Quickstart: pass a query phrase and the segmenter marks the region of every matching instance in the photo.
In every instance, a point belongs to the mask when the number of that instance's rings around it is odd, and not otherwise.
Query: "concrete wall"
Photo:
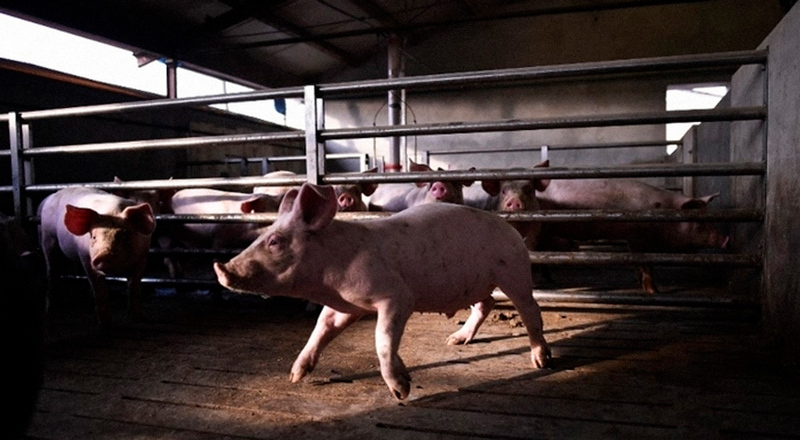
[[[769,65],[766,73],[758,69],[742,69],[733,77],[732,102],[734,106],[761,102],[763,95],[762,78],[767,74],[768,84],[769,114],[767,124],[739,123],[732,124],[731,139],[732,159],[737,161],[758,160],[763,157],[763,129],[767,130],[766,160],[767,166],[766,201],[763,196],[761,179],[739,178],[734,180],[734,206],[764,206],[766,210],[763,249],[765,260],[763,287],[764,319],[766,330],[796,358],[800,359],[800,274],[798,270],[798,257],[800,250],[800,196],[800,97],[800,4],[796,4],[759,47],[769,49]],[[757,235],[746,229],[737,237],[740,243],[752,242],[748,247],[753,248],[760,242]]]

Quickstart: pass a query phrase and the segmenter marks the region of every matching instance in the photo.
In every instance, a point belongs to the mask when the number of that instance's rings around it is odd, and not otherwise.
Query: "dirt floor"
[[[693,439],[763,438],[768,439],[800,438],[800,385],[796,368],[783,363],[761,340],[757,312],[751,309],[620,306],[542,302],[546,336],[555,354],[550,367],[539,371],[531,367],[526,334],[509,302],[501,300],[474,342],[465,346],[446,346],[443,341],[468,316],[466,310],[451,319],[438,315],[414,315],[407,326],[400,352],[413,378],[410,398],[404,402],[395,401],[379,375],[374,345],[374,319],[363,319],[344,332],[324,353],[316,370],[298,384],[288,382],[290,366],[311,332],[316,316],[301,302],[278,298],[230,297],[214,302],[207,296],[149,296],[145,302],[145,321],[132,324],[119,310],[114,328],[100,331],[95,327],[90,302],[63,306],[53,311],[48,325],[45,378],[27,439],[265,439],[300,438],[355,439],[377,438],[434,439],[688,438]]]

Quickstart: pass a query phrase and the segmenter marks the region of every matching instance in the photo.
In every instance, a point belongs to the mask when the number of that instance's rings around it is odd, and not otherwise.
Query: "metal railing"
[[[12,181],[10,186],[0,186],[0,191],[13,193],[15,215],[25,219],[33,218],[26,210],[25,198],[32,193],[54,191],[73,184],[38,184],[27,180],[31,158],[54,155],[218,147],[234,144],[305,140],[306,175],[278,179],[265,179],[261,177],[181,179],[134,181],[118,183],[86,182],[81,184],[109,190],[208,187],[233,187],[246,188],[258,185],[295,185],[305,182],[335,184],[363,182],[393,183],[443,180],[528,179],[534,178],[562,179],[681,176],[765,176],[765,162],[562,168],[541,168],[525,170],[483,170],[418,173],[406,172],[380,174],[326,173],[324,158],[326,141],[397,136],[448,135],[469,133],[661,124],[678,122],[765,121],[767,114],[767,102],[760,106],[720,109],[471,122],[446,122],[401,126],[354,127],[325,129],[324,122],[324,100],[372,95],[398,89],[435,90],[458,90],[478,86],[503,86],[511,84],[536,84],[540,81],[593,78],[605,75],[636,75],[759,64],[766,67],[767,51],[744,51],[715,54],[665,57],[423,76],[308,86],[185,99],[161,99],[139,102],[7,113],[0,118],[8,123],[11,149],[0,154],[10,156]],[[36,147],[25,134],[26,126],[41,120],[268,99],[301,97],[306,101],[306,125],[304,130],[150,140]],[[762,222],[763,210],[720,210],[704,212],[624,212],[620,211],[538,212],[500,215],[515,221],[727,221]],[[675,257],[662,258],[648,255],[614,256],[580,253],[533,253],[531,261],[552,264],[607,264],[642,264],[703,263],[753,267],[760,257],[731,255],[701,256],[685,260]],[[270,215],[215,215],[211,216],[159,216],[158,221],[271,221]],[[364,213],[338,216],[354,220],[379,217],[384,214]],[[591,145],[583,148],[605,148],[609,145]],[[616,144],[620,148],[634,145]]]

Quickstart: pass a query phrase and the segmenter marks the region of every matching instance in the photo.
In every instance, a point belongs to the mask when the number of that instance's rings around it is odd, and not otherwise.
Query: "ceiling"
[[[0,0],[0,11],[127,47],[141,55],[141,62],[156,59],[176,59],[188,67],[240,80],[258,87],[281,87],[323,82],[342,72],[372,65],[362,77],[383,76],[388,42],[392,35],[403,35],[408,47],[430,41],[456,28],[469,32],[470,26],[476,23],[508,21],[509,25],[520,23],[518,18],[664,5],[706,2],[715,0],[112,0]],[[796,0],[781,0],[785,8]]]

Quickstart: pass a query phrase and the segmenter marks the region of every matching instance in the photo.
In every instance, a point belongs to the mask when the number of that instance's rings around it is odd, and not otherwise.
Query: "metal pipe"
[[[646,73],[660,71],[710,68],[736,66],[746,64],[766,64],[767,50],[758,50],[692,55],[645,58],[601,62],[579,63],[540,67],[492,70],[452,74],[442,74],[320,85],[318,91],[321,96],[354,92],[384,92],[392,89],[461,87],[469,85],[518,81],[629,73]],[[303,96],[303,87],[286,88],[202,97],[171,99],[159,99],[140,102],[96,105],[24,112],[21,117],[27,121],[59,117],[85,116],[96,114],[195,105],[204,105],[284,98],[299,98]],[[0,121],[8,120],[8,115],[0,115]]]
[[[399,38],[397,35],[392,35],[388,41],[387,56],[388,60],[387,65],[389,79],[402,77],[402,57]],[[388,126],[401,126],[402,103],[400,97],[401,89],[390,89],[387,93],[387,102]],[[400,137],[396,136],[389,137],[389,152],[388,157],[384,165],[385,170],[391,172],[397,172],[401,171],[403,167],[400,159]]]
[[[621,266],[653,265],[680,266],[688,265],[697,266],[723,266],[757,268],[762,266],[761,256],[746,254],[683,254],[661,253],[627,253],[605,252],[537,252],[529,252],[531,264],[566,265]]]
[[[753,107],[705,110],[691,110],[612,115],[562,117],[557,118],[474,122],[454,122],[423,124],[408,126],[361,127],[323,130],[320,134],[323,140],[336,140],[396,136],[458,134],[497,131],[513,131],[614,126],[661,124],[683,122],[699,122],[761,120],[766,118],[766,108],[762,106]]]
[[[703,163],[683,165],[661,164],[607,167],[603,168],[541,168],[517,170],[475,170],[390,173],[341,173],[329,174],[321,178],[322,183],[333,185],[364,182],[369,183],[400,183],[426,181],[486,180],[491,179],[512,180],[531,179],[612,178],[633,177],[637,178],[692,175],[696,176],[719,175],[764,175],[765,165],[759,162],[733,164],[726,163],[716,164]],[[122,189],[168,189],[214,187],[236,187],[243,188],[261,185],[280,186],[300,185],[308,180],[303,174],[289,177],[271,178],[260,176],[232,178],[207,178],[134,181],[117,183],[107,182],[74,183],[66,184],[40,184],[27,186],[25,190],[31,192],[50,192],[73,186],[87,186],[105,190]]]
[[[747,64],[765,64],[767,60],[767,50],[740,51],[706,54],[643,58],[624,60],[567,64],[548,66],[491,70],[471,72],[414,76],[395,79],[384,79],[355,82],[327,84],[320,85],[319,90],[323,96],[357,92],[380,92],[397,88],[415,89],[426,88],[451,88],[490,83],[494,84],[521,81],[570,78],[599,75],[651,73],[661,71],[731,67]]]
[[[742,308],[749,309],[759,305],[756,301],[747,301],[731,298],[709,297],[679,297],[659,295],[635,295],[571,292],[565,292],[534,290],[533,295],[537,302],[544,303],[553,302],[619,305],[661,306],[678,307],[695,307],[732,308]]]
[[[87,116],[99,114],[121,113],[128,111],[136,111],[196,105],[211,105],[215,104],[264,100],[283,98],[299,98],[303,96],[303,87],[286,88],[199,97],[173,99],[167,98],[127,103],[117,103],[55,109],[30,111],[20,113],[25,121],[64,117]],[[0,120],[6,119],[0,116]]]
[[[291,140],[302,140],[305,136],[303,131],[293,130],[288,132],[264,133],[252,133],[231,135],[203,136],[182,138],[129,141],[123,142],[113,142],[32,148],[25,151],[25,156],[33,156],[53,154],[76,153],[96,153],[126,151],[137,151],[159,149],[167,149],[191,147],[202,147],[228,144],[268,142]]]
[[[763,222],[764,215],[763,211],[748,209],[702,210],[661,210],[632,211],[610,210],[548,210],[513,213],[494,212],[497,216],[507,221],[518,222],[528,221],[545,222],[592,222],[596,221],[611,222],[738,222]],[[278,213],[237,214],[199,214],[193,215],[161,214],[156,217],[158,222],[207,223],[271,223],[277,219]],[[347,221],[355,221],[372,220],[390,217],[393,213],[387,212],[341,212],[336,214],[336,219]]]
[[[551,151],[556,150],[573,150],[594,149],[617,148],[636,148],[665,147],[668,145],[681,145],[682,141],[662,141],[627,142],[621,143],[587,144],[579,145],[556,145],[536,146],[517,148],[474,149],[444,150],[435,150],[437,151],[428,150],[427,154],[430,156],[437,155],[447,155],[478,154],[486,153],[490,154],[540,151],[544,146]]]

